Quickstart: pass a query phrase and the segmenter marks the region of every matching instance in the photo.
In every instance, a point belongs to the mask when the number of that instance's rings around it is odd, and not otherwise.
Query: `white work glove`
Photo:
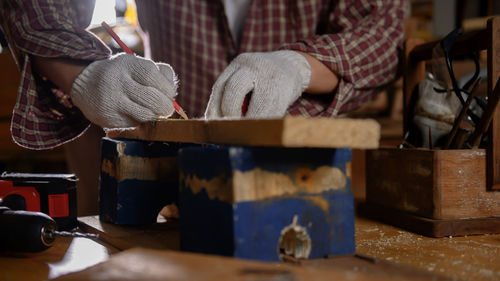
[[[150,60],[136,56],[122,53],[107,59],[93,62],[82,71],[74,81],[70,95],[74,104],[81,110],[87,119],[103,128],[123,128],[136,126],[143,122],[155,120],[159,116],[169,116],[173,113],[174,109],[171,99],[175,98],[177,87],[177,78],[170,65],[163,63],[156,63]]]
[[[284,116],[288,107],[296,101],[309,84],[311,73],[311,68],[305,57],[294,51],[285,50],[266,53],[244,53],[236,57],[222,73],[214,84],[205,115],[205,119],[224,117],[242,117],[242,105],[246,95],[252,91],[251,97],[245,117],[254,118],[280,118]]]

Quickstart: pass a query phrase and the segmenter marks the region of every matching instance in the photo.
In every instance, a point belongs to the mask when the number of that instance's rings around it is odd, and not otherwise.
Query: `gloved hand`
[[[222,73],[214,84],[208,105],[205,114],[205,118],[232,117],[242,117],[241,108],[246,95],[253,90],[246,115],[250,118],[280,118],[284,116],[288,107],[299,98],[303,91],[308,87],[311,74],[311,68],[305,57],[294,51],[285,50],[266,53],[245,53],[236,57]]]
[[[154,62],[144,58],[122,53],[105,60],[95,61],[86,67],[74,81],[70,95],[73,102],[91,122],[105,128],[122,128],[136,126],[142,122],[154,120],[160,115],[165,116],[172,115],[174,108],[171,99],[175,97],[177,88],[177,78],[172,68],[167,64]]]

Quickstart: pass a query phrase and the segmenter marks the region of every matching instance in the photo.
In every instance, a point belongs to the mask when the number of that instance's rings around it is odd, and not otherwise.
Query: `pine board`
[[[275,119],[207,120],[192,120],[168,119],[145,123],[136,128],[130,130],[114,129],[107,132],[108,137],[157,141],[191,143],[206,143],[251,146],[302,147],[337,148],[350,148],[373,149],[378,147],[380,136],[380,126],[375,120],[367,119],[342,119],[294,117],[288,116],[282,119]]]

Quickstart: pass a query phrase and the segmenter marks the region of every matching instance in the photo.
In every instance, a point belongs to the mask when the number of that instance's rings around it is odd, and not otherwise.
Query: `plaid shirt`
[[[395,79],[398,62],[398,54],[403,42],[403,19],[405,12],[404,0],[311,0],[287,1],[253,0],[248,13],[240,44],[236,45],[228,26],[222,1],[206,0],[174,0],[164,1],[136,0],[140,25],[145,34],[147,55],[156,61],[163,61],[172,65],[180,80],[178,102],[191,117],[199,117],[203,115],[213,84],[218,76],[235,56],[244,52],[264,52],[280,49],[299,50],[310,54],[322,62],[340,77],[339,85],[332,95],[314,95],[304,94],[289,108],[288,113],[294,115],[319,116],[334,116],[352,109],[373,98],[379,88]],[[77,108],[73,107],[68,96],[31,71],[30,55],[50,57],[66,57],[88,60],[99,60],[109,56],[109,50],[94,36],[84,30],[89,21],[91,0],[2,0],[0,23],[23,72],[17,103],[14,109],[11,128],[14,141],[23,146],[36,149],[50,148],[70,140],[82,133],[89,123]]]

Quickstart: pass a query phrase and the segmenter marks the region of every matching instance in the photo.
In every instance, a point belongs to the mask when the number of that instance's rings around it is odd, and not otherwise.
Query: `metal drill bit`
[[[55,236],[66,237],[78,237],[92,239],[98,239],[99,237],[99,235],[98,234],[86,233],[75,232],[61,231],[52,231],[51,234],[54,238]]]

